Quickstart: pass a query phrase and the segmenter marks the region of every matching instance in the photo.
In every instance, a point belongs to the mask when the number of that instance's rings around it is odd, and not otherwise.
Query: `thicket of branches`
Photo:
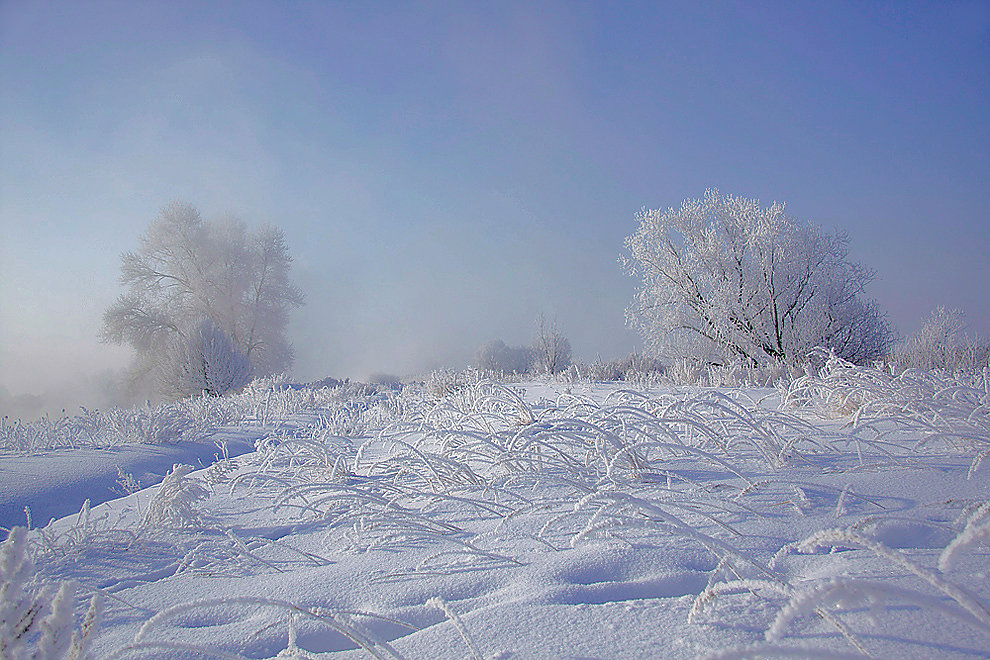
[[[967,327],[962,310],[950,309],[940,306],[933,311],[925,320],[920,330],[907,338],[897,346],[893,353],[892,362],[895,370],[899,372],[909,368],[950,372],[971,372],[978,371],[990,365],[990,344],[967,332]]]
[[[162,366],[163,386],[179,397],[200,395],[221,396],[227,392],[239,390],[252,380],[252,370],[247,354],[233,345],[229,336],[210,319],[202,319],[182,342],[177,342],[174,348],[168,352]]]
[[[213,364],[212,371],[242,372],[239,361],[246,358],[253,376],[263,376],[286,370],[293,362],[293,350],[285,335],[289,310],[303,303],[303,296],[288,278],[291,261],[282,231],[269,225],[251,233],[244,223],[231,217],[205,223],[193,206],[175,202],[163,210],[140,238],[139,250],[122,254],[120,280],[126,290],[105,313],[101,336],[105,341],[129,345],[136,350],[131,372],[132,382],[154,385],[167,394],[186,393],[199,366],[189,361],[208,357],[226,362]],[[244,379],[239,376],[228,379],[228,383],[241,383]],[[204,319],[209,327],[210,339],[204,335]]]
[[[831,233],[787,215],[781,202],[762,207],[758,200],[719,194],[717,190],[708,190],[703,198],[685,200],[679,209],[645,210],[637,215],[638,229],[625,241],[626,253],[619,259],[627,273],[643,280],[627,313],[628,322],[640,331],[650,352],[671,359],[690,357],[721,364],[740,358],[756,365],[767,360],[794,363],[802,361],[811,349],[821,346],[852,362],[861,363],[884,356],[892,336],[884,315],[873,301],[863,298],[865,286],[875,277],[872,271],[849,259],[848,237],[840,232]]]
[[[571,365],[572,355],[570,342],[562,332],[557,328],[556,321],[547,321],[542,315],[538,321],[536,337],[533,346],[535,357],[534,368],[541,373],[550,374],[558,374],[565,370]]]

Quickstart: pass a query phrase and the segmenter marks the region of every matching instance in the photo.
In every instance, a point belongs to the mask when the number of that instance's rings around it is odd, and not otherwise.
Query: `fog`
[[[307,263],[297,264],[297,276],[308,297],[307,305],[296,313],[291,331],[297,350],[296,374],[304,380],[332,374],[361,379],[374,371],[410,376],[438,367],[467,368],[478,345],[498,337],[510,344],[529,344],[535,335],[539,315],[554,319],[571,341],[576,355],[590,360],[599,354],[610,358],[629,353],[637,343],[636,335],[624,328],[624,308],[632,294],[634,282],[620,273],[617,261],[619,244],[608,250],[534,228],[527,233],[507,231],[501,234],[475,235],[470,229],[445,226],[400,243],[373,243],[358,259],[346,260],[332,267],[329,279]],[[322,365],[330,374],[315,373],[311,365]]]
[[[268,222],[283,228],[306,305],[293,312],[288,332],[297,352],[293,380],[420,374],[436,367],[466,367],[478,345],[497,337],[514,346],[531,342],[539,315],[556,320],[580,360],[623,356],[641,345],[623,321],[636,284],[616,263],[639,209],[673,206],[714,186],[727,193],[787,202],[792,215],[849,232],[853,256],[879,272],[871,291],[901,334],[909,334],[937,304],[964,309],[974,332],[989,335],[990,165],[990,85],[984,64],[990,57],[990,8],[981,3],[931,7],[652,4],[627,6],[524,3],[375,6],[266,3],[212,10],[195,3],[122,5],[10,2],[0,5],[0,321],[0,412],[17,416],[129,401],[115,385],[129,350],[97,342],[102,313],[119,293],[119,259],[162,208],[175,199],[193,204],[208,218],[230,213],[254,227]]]

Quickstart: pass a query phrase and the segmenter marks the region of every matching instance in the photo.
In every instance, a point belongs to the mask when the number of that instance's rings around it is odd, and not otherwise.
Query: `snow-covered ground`
[[[221,429],[228,446],[255,449],[200,469],[176,469],[163,484],[85,509],[26,535],[38,576],[29,585],[75,581],[78,621],[94,592],[103,595],[103,620],[90,649],[94,657],[429,658],[859,657],[973,658],[990,656],[989,466],[977,460],[990,446],[986,383],[894,378],[837,364],[821,377],[801,379],[786,390],[634,387],[612,383],[474,383],[439,396],[436,388],[409,386],[402,391],[358,391],[318,398],[308,411],[294,411],[291,425],[234,424]],[[3,497],[37,507],[44,497],[79,500],[81,489],[18,492],[18,481],[4,480]],[[0,457],[0,474],[29,467],[44,473],[50,456]],[[84,478],[110,489],[120,477],[116,468]],[[49,485],[75,468],[59,467]]]

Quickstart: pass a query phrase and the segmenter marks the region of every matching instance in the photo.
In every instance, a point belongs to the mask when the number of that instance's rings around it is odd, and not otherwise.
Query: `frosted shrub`
[[[640,353],[633,352],[619,362],[619,367],[622,371],[625,380],[629,380],[631,376],[654,374],[663,374],[666,368],[662,361],[655,357]]]
[[[319,409],[331,404],[343,394],[339,388],[321,388],[301,387],[288,384],[284,375],[252,381],[243,393],[233,397],[243,412],[245,418],[249,418],[263,426],[277,425],[299,411]]]
[[[960,372],[977,372],[990,365],[990,345],[980,343],[975,336],[967,336],[965,320],[962,311],[955,309],[948,309],[940,306],[930,314],[919,331],[908,338],[895,349],[892,361],[893,369],[899,373],[907,369],[938,370],[951,373]]]
[[[618,360],[606,361],[599,356],[595,361],[588,365],[581,365],[588,378],[593,381],[617,381],[622,380],[624,375],[618,365]]]
[[[659,379],[666,371],[666,367],[659,359],[640,353],[634,352],[623,358],[607,361],[599,357],[591,364],[586,366],[583,370],[588,378],[599,381],[640,381],[651,378]]]
[[[86,444],[73,431],[73,426],[69,418],[64,417],[52,419],[46,415],[36,421],[26,423],[19,420],[11,421],[5,416],[0,422],[0,451],[9,452],[32,452],[43,451],[61,447],[73,447]]]
[[[197,421],[200,425],[212,429],[239,422],[244,417],[245,411],[237,398],[228,396],[222,397],[212,397],[205,393],[198,397],[190,397],[176,402],[175,407],[182,410],[186,416]]]
[[[427,378],[425,383],[426,391],[435,399],[441,399],[455,393],[464,388],[479,382],[480,376],[477,371],[465,371],[461,372],[450,369],[434,370]]]
[[[180,406],[167,404],[129,409],[111,409],[105,413],[106,425],[106,446],[131,443],[152,444],[160,444],[198,438],[213,429],[206,419],[200,419],[190,415]]]
[[[676,359],[668,373],[674,384],[681,385],[695,385],[699,384],[705,371],[704,366],[697,361],[686,358]]]
[[[269,392],[284,389],[288,383],[288,377],[284,372],[254,379],[244,388],[243,393],[249,395]]]
[[[501,339],[495,339],[482,345],[475,353],[474,365],[479,371],[509,374],[524,374],[530,371],[535,361],[535,354],[532,348],[524,346],[507,346]]]
[[[784,363],[778,360],[768,359],[756,365],[737,360],[723,366],[711,366],[707,369],[708,385],[714,387],[768,387],[781,380],[789,380],[789,370]]]
[[[98,543],[128,541],[133,539],[129,532],[115,529],[109,521],[109,516],[105,511],[94,515],[88,498],[82,504],[71,525],[60,525],[53,517],[45,527],[32,529],[31,549],[32,555],[43,563],[60,558],[78,557]],[[28,526],[32,524],[29,508],[28,511]],[[132,479],[129,485],[138,486]],[[123,483],[128,483],[126,476]]]
[[[251,366],[246,353],[235,347],[229,336],[211,319],[203,319],[184,339],[176,343],[167,356],[167,364],[161,368],[163,376],[162,386],[165,391],[171,388],[178,396],[200,395],[221,396],[229,392],[241,389],[251,380]]]
[[[10,531],[7,539],[0,548],[0,659],[38,658],[44,660],[57,660],[63,658],[74,660],[86,657],[90,641],[98,628],[102,611],[102,598],[98,595],[93,597],[81,626],[76,629],[74,610],[74,586],[70,583],[62,583],[57,590],[52,587],[37,588],[33,581],[35,576],[33,563],[26,552],[27,529],[16,527]]]

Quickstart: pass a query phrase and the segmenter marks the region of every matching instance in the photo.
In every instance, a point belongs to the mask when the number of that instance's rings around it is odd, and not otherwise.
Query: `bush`
[[[431,372],[424,383],[425,391],[434,400],[440,400],[457,393],[466,388],[477,384],[481,379],[479,372],[471,370],[462,372],[451,369],[440,369]]]
[[[207,497],[209,492],[197,481],[188,477],[193,470],[193,466],[176,464],[166,476],[159,487],[144,516],[144,524],[149,528],[155,530],[166,528],[195,528],[201,525],[203,521],[202,514],[196,510],[195,503]]]
[[[526,374],[532,369],[535,359],[535,354],[532,348],[521,346],[509,347],[500,339],[495,339],[484,344],[476,350],[474,362],[476,368],[481,371],[492,372],[499,372],[507,374]]]
[[[605,361],[599,357],[585,370],[591,380],[608,381],[625,381],[646,375],[661,375],[667,372],[665,365],[657,358],[634,352],[625,357],[609,361]]]
[[[204,394],[219,396],[241,389],[251,381],[251,366],[246,354],[235,347],[226,332],[210,319],[203,319],[185,339],[174,346],[162,368],[163,379],[162,384],[163,389],[174,388],[174,392],[181,397]]]
[[[990,364],[990,344],[979,342],[975,336],[967,335],[963,312],[957,309],[948,309],[939,305],[928,317],[919,331],[908,338],[895,349],[892,360],[895,371],[901,372],[909,368],[925,370],[939,370],[952,373],[978,371]]]

